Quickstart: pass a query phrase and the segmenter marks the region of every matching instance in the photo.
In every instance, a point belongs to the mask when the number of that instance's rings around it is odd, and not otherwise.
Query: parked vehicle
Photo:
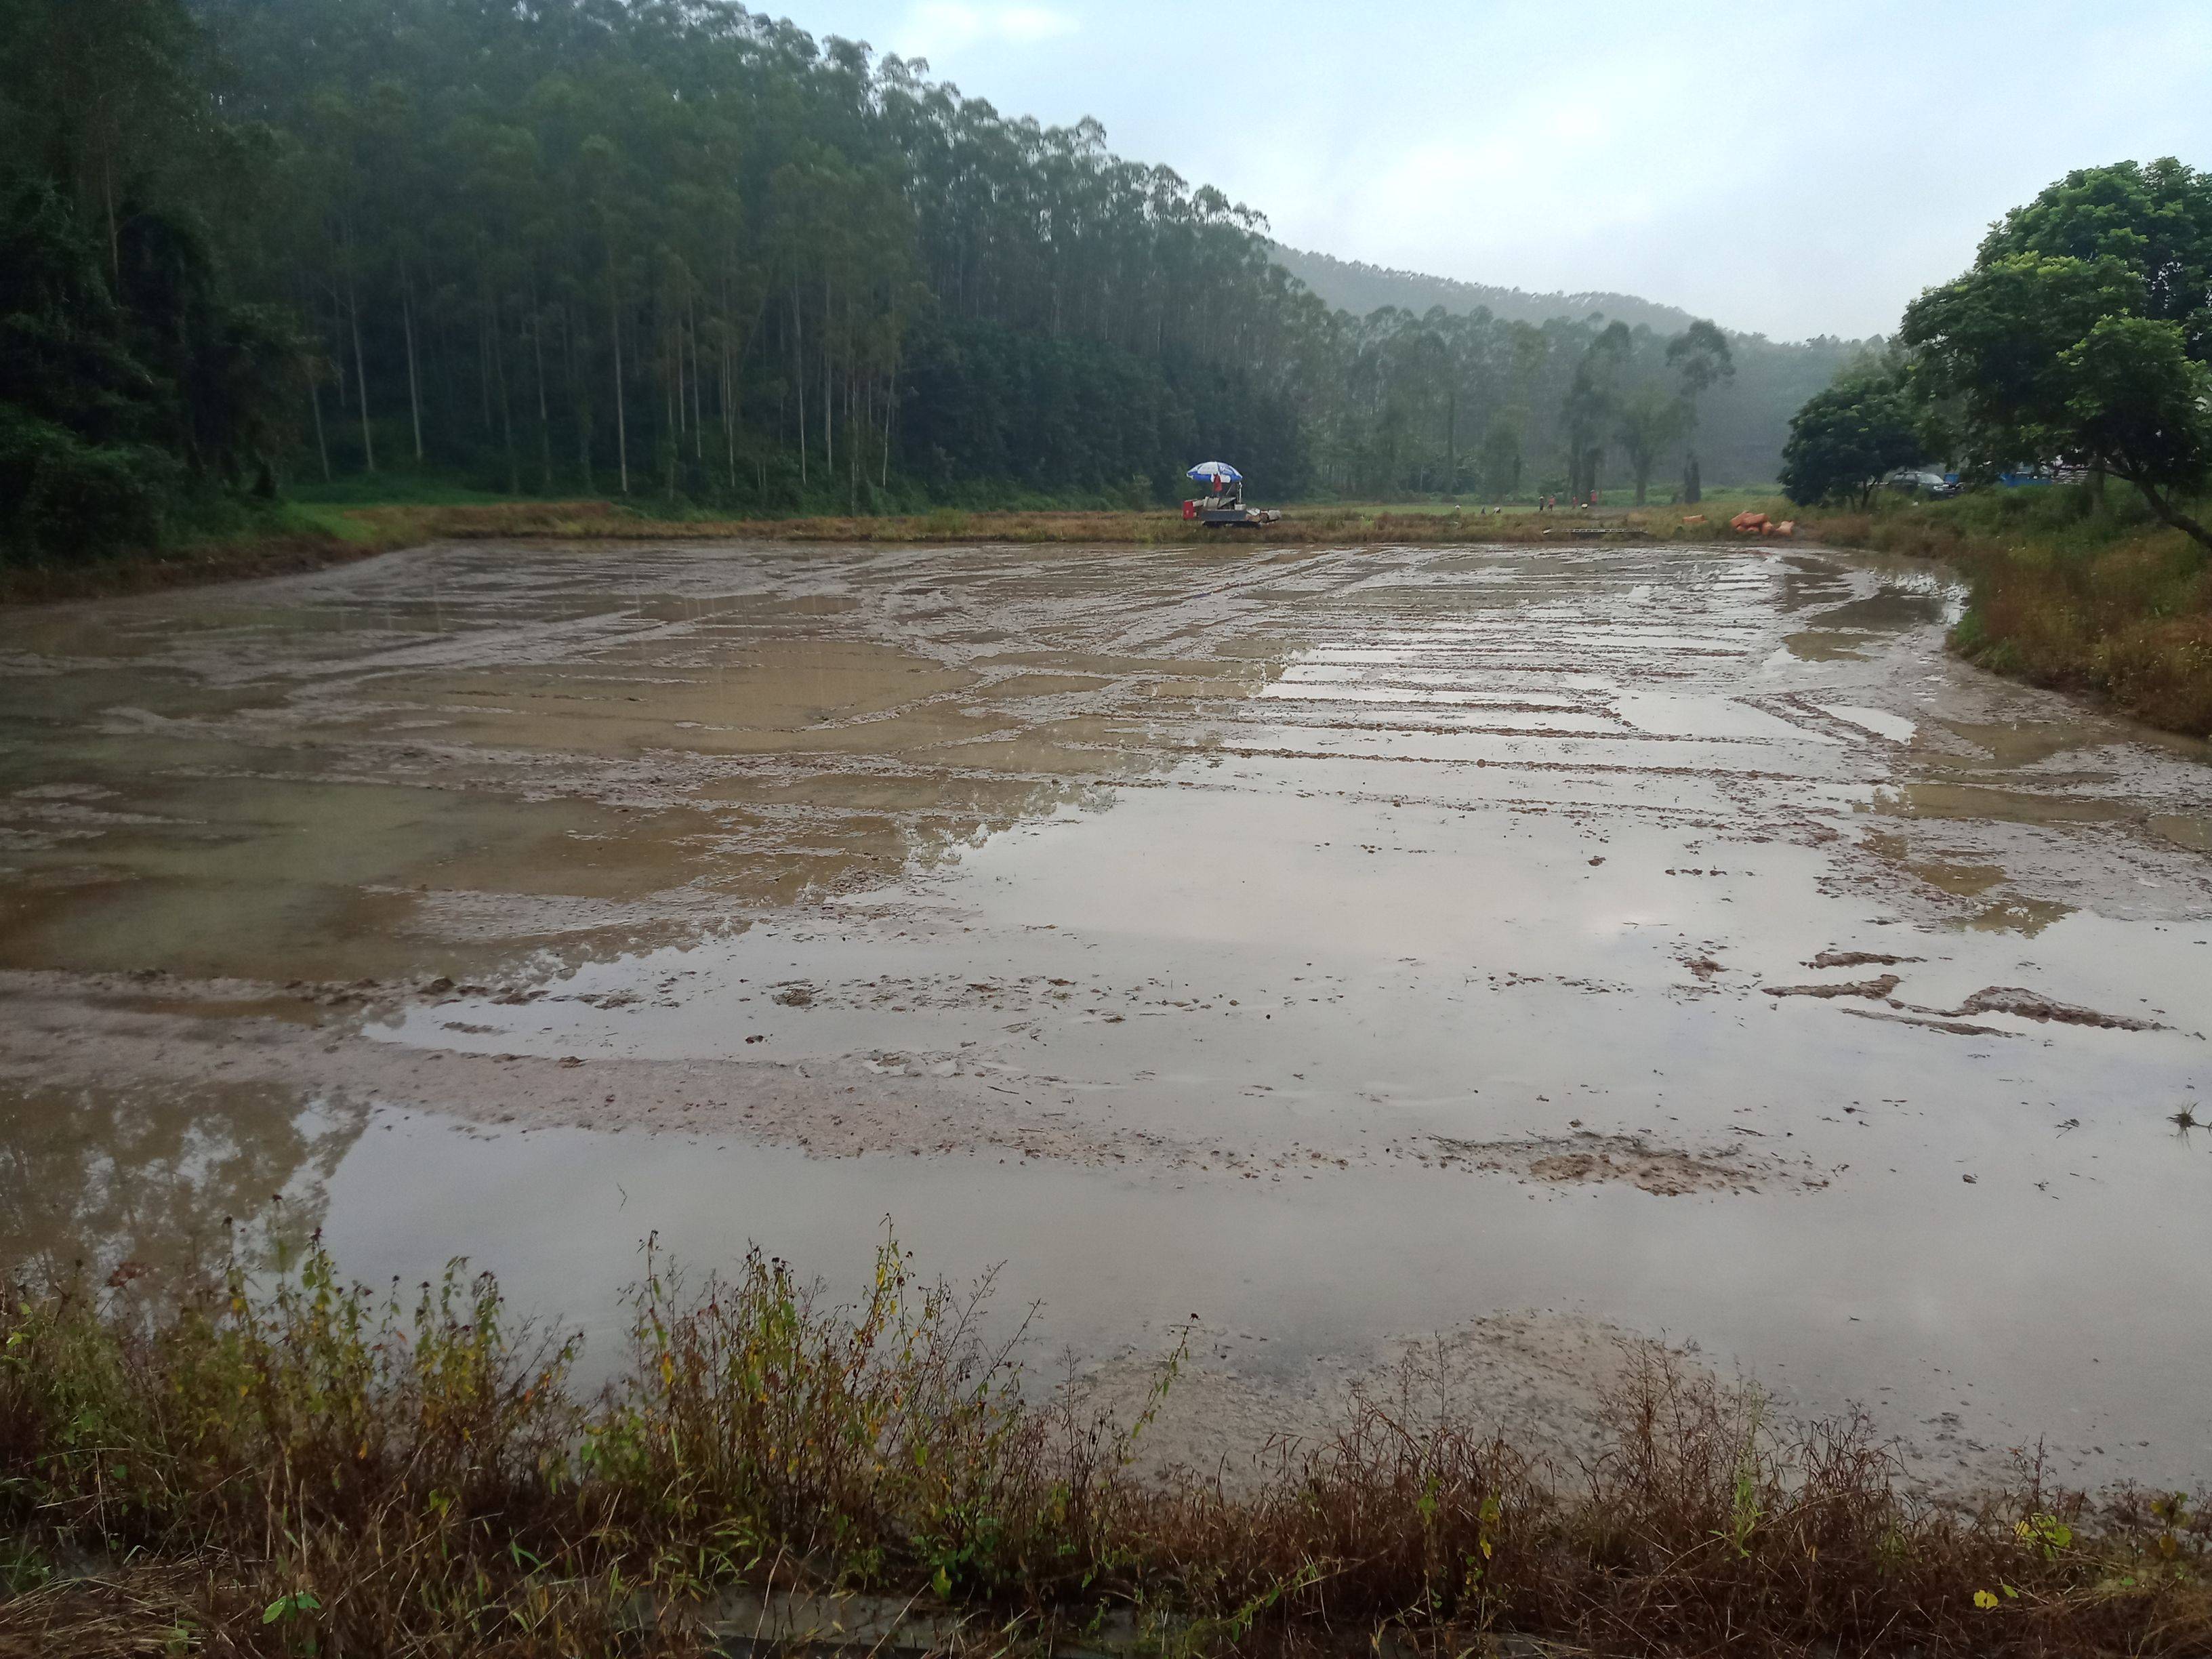
[[[1960,487],[1957,476],[1928,470],[1905,468],[1893,472],[1884,480],[1887,487],[1899,493],[1942,499],[1957,495]]]

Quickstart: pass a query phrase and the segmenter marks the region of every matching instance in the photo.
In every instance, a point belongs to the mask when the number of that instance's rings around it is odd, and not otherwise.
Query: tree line
[[[0,542],[47,555],[153,537],[202,503],[313,480],[427,469],[507,492],[616,494],[739,511],[865,511],[1046,496],[1139,504],[1174,499],[1193,459],[1231,455],[1275,495],[1583,493],[1611,481],[1697,493],[1699,406],[1734,371],[1729,338],[1706,323],[1669,335],[1594,318],[1533,324],[1437,308],[1352,315],[1327,305],[1273,261],[1261,215],[1170,170],[1115,155],[1097,124],[1042,127],[929,78],[925,65],[808,34],[725,0],[0,0]]]
[[[1698,319],[1680,309],[1615,293],[1540,293],[1462,282],[1342,260],[1276,244],[1272,257],[1328,303],[1362,318],[1389,307],[1417,325],[1437,310],[1457,316],[1486,313],[1501,323],[1523,323],[1540,327],[1557,319],[1600,318],[1595,332],[1618,320],[1629,325],[1656,378],[1664,380],[1663,347]],[[1727,336],[1734,373],[1698,396],[1697,446],[1704,475],[1718,484],[1765,484],[1775,480],[1790,417],[1810,396],[1828,386],[1840,370],[1881,344],[1825,336],[1784,343],[1754,334],[1732,331]],[[1549,435],[1538,432],[1532,440],[1555,463],[1561,452],[1542,448]]]
[[[1805,406],[1793,422],[1782,481],[1794,498],[1808,502],[1851,497],[1863,504],[1890,471],[1942,458],[1976,479],[2025,468],[2073,466],[2134,488],[2155,518],[2212,550],[2212,532],[2190,509],[2212,483],[2212,177],[2171,158],[2075,170],[1993,226],[1967,273],[1923,294],[1907,308],[1895,349],[1860,364]]]

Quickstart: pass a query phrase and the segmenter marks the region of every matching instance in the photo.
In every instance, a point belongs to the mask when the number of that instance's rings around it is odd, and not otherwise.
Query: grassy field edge
[[[1942,562],[1961,573],[1969,588],[1968,605],[1949,642],[1964,659],[1995,673],[2100,701],[2148,725],[2197,738],[2212,737],[2212,561],[2183,532],[2156,523],[2132,495],[2078,485],[1978,492],[1947,502],[1880,500],[1872,512],[1813,514],[1800,528],[1821,544]]]
[[[1413,1375],[1376,1376],[1317,1443],[1287,1446],[1243,1481],[1139,1466],[1146,1422],[1101,1420],[1073,1393],[1035,1386],[972,1297],[922,1281],[893,1242],[857,1304],[828,1307],[783,1264],[753,1255],[733,1274],[684,1287],[649,1253],[625,1367],[593,1395],[570,1386],[578,1347],[518,1324],[489,1277],[377,1292],[348,1284],[318,1246],[281,1276],[176,1286],[125,1265],[106,1283],[17,1284],[0,1310],[0,1652],[699,1656],[717,1640],[718,1610],[744,1594],[885,1597],[949,1632],[943,1651],[1310,1654],[1482,1652],[1509,1632],[1607,1655],[2173,1656],[2212,1647],[2212,1512],[2185,1495],[2060,1493],[2027,1464],[2013,1489],[1967,1501],[1917,1495],[1863,1419],[1785,1426],[1754,1391],[1655,1361],[1609,1398],[1595,1450],[1562,1468],[1437,1406]],[[1175,1388],[1180,1354],[1162,1358],[1153,1404]]]

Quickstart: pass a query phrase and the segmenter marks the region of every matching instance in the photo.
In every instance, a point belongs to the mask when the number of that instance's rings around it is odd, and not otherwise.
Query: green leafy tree
[[[1695,445],[1700,400],[1713,386],[1733,378],[1736,370],[1730,343],[1716,324],[1709,319],[1698,319],[1668,342],[1666,351],[1666,363],[1679,377],[1683,412],[1680,428],[1686,444],[1683,501],[1693,504],[1702,500],[1701,468]]]
[[[1807,506],[1848,500],[1864,508],[1887,474],[1922,459],[1918,406],[1906,386],[1894,375],[1875,375],[1845,380],[1811,398],[1793,419],[1783,453],[1781,485],[1792,500]]]
[[[2076,171],[2006,216],[1984,243],[1972,270],[1914,301],[1901,332],[1929,391],[1956,408],[1960,443],[1984,465],[2065,459],[2132,483],[2160,519],[2212,549],[2212,533],[2184,507],[2212,478],[2212,389],[2206,367],[2212,352],[2212,178],[2170,160]]]
[[[1523,463],[1522,436],[1519,422],[1510,414],[1502,414],[1494,418],[1485,434],[1480,451],[1482,484],[1485,494],[1494,502],[1504,501],[1518,491]]]
[[[1568,392],[1563,412],[1570,495],[1578,500],[1597,490],[1607,437],[1619,411],[1621,381],[1633,351],[1633,335],[1625,324],[1614,321],[1591,340],[1583,355]]]
[[[2183,325],[2191,334],[2192,353],[2203,361],[2212,345],[2207,336],[2207,306],[2212,306],[2212,177],[2167,157],[2146,165],[2130,161],[2072,172],[2044,190],[2029,204],[2010,210],[1983,242],[1976,264],[1982,268],[2023,253],[2092,262],[2117,259],[2142,280],[2144,315]]]
[[[1628,462],[1635,488],[1635,505],[1645,505],[1649,482],[1659,457],[1685,428],[1686,416],[1685,403],[1655,384],[1635,387],[1620,397],[1615,410],[1613,436]]]
[[[43,182],[21,184],[0,207],[0,549],[19,556],[49,556],[155,538],[183,468],[156,441],[162,428],[162,386],[134,350],[129,319],[113,296],[100,247],[59,190]]]
[[[2099,319],[2087,337],[2061,355],[2058,376],[2066,393],[2063,440],[2072,453],[2139,489],[2159,518],[2211,548],[2212,532],[2179,504],[2179,492],[2200,489],[2212,471],[2212,372],[2188,354],[2183,331],[2174,324],[2143,318],[2109,317]]]
[[[2147,289],[2140,275],[2118,259],[2022,253],[2003,255],[1913,302],[1901,331],[1930,388],[1958,400],[1966,445],[1984,465],[2065,459],[2095,466],[2135,486],[2159,518],[2211,548],[2212,536],[2181,504],[2204,487],[2212,455],[2212,389],[2203,364],[2191,356],[2184,325],[2148,316]]]
[[[281,310],[240,302],[211,224],[239,228],[238,204],[270,154],[269,135],[227,119],[211,90],[198,28],[179,0],[0,0],[0,547],[18,556],[60,557],[152,542],[200,498],[248,486],[270,493],[274,457],[286,444],[299,356],[293,329]]]

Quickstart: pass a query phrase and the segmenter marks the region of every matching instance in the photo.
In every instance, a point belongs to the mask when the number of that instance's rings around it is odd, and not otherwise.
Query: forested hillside
[[[1361,316],[1388,307],[1422,313],[1435,307],[1462,315],[1484,309],[1502,321],[1539,324],[1556,319],[1582,319],[1594,313],[1663,335],[1679,331],[1694,319],[1689,312],[1632,295],[1604,291],[1539,292],[1469,282],[1383,266],[1273,243],[1269,249],[1273,259],[1332,307]]]
[[[1171,501],[1194,459],[1233,457],[1269,496],[1516,493],[1675,477],[1693,446],[1719,480],[1770,474],[1784,416],[1828,377],[1807,352],[1692,350],[1649,328],[1389,308],[1357,318],[1328,305],[1274,263],[1260,214],[1168,171],[1114,155],[1095,124],[1046,129],[926,79],[914,66],[710,0],[0,0],[0,516],[7,545],[46,556],[159,532],[210,500],[294,480],[424,471],[514,493],[600,493],[777,512],[1031,499]]]
[[[1555,319],[1616,320],[1656,335],[1672,336],[1694,320],[1687,312],[1632,295],[1601,291],[1537,293],[1390,269],[1274,244],[1270,251],[1275,261],[1328,304],[1363,316],[1384,307],[1423,314],[1437,307],[1458,316],[1486,313],[1504,321],[1540,324]],[[1729,335],[1736,372],[1732,382],[1717,388],[1704,414],[1704,458],[1707,481],[1729,483],[1764,483],[1776,477],[1790,418],[1807,398],[1827,386],[1844,366],[1881,349],[1881,341],[1854,342],[1827,337],[1787,343],[1731,331]]]

